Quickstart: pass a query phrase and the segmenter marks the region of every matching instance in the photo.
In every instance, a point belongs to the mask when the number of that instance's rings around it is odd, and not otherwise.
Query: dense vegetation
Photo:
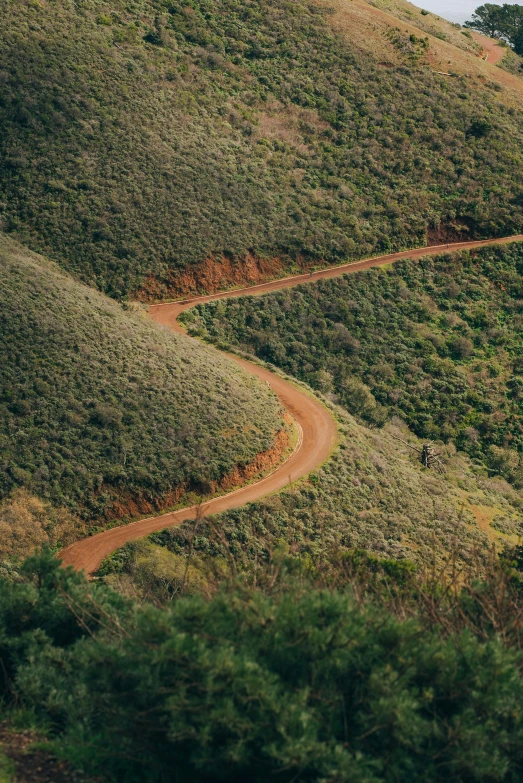
[[[282,558],[297,572],[336,581],[343,569],[340,564],[355,548],[427,570],[452,561],[452,569],[466,575],[473,564],[482,565],[494,541],[498,550],[505,544],[515,544],[523,534],[523,497],[506,482],[472,469],[467,456],[439,445],[445,474],[424,470],[413,447],[421,445],[398,420],[387,424],[380,432],[360,425],[338,408],[341,446],[327,462],[311,476],[279,494],[235,510],[153,534],[141,541],[128,544],[105,561],[99,575],[125,595],[160,604],[186,592],[208,595],[231,574],[240,574],[252,587],[270,582],[281,568]]]
[[[499,38],[509,42],[517,54],[523,55],[523,7],[519,4],[506,4],[500,5],[488,3],[478,7],[473,15],[472,20],[464,24],[469,27],[477,30],[492,38]]]
[[[523,778],[523,625],[523,552],[517,547],[489,560],[488,546],[515,545],[521,535],[523,418],[521,245],[412,262],[257,299],[215,303],[185,316],[196,334],[255,354],[319,389],[339,419],[340,443],[331,459],[310,477],[263,502],[153,535],[112,555],[90,585],[45,552],[21,563],[25,553],[43,545],[64,545],[85,531],[85,521],[104,521],[178,502],[182,491],[213,492],[226,475],[272,445],[282,414],[272,393],[208,347],[171,334],[147,320],[140,305],[118,305],[78,280],[121,298],[143,287],[161,293],[176,285],[176,275],[217,253],[239,264],[245,255],[281,256],[281,264],[333,262],[443,237],[506,234],[522,229],[523,112],[505,110],[484,90],[478,102],[471,79],[442,79],[429,70],[426,39],[389,30],[387,37],[404,59],[401,68],[359,51],[333,30],[331,9],[318,0],[22,0],[2,5],[0,45],[0,228],[53,257],[67,272],[0,235],[0,718],[20,727],[30,723],[48,736],[55,753],[98,780],[113,783],[267,783],[378,783],[455,781],[517,783]],[[439,440],[443,474],[420,467],[414,434]]]
[[[371,423],[380,424],[393,413],[401,416],[419,437],[454,442],[455,446],[513,482],[517,488],[523,486],[523,319],[523,244],[514,244],[406,262],[259,297],[226,300],[199,307],[183,315],[193,332],[213,340],[229,343],[269,361],[334,398],[354,414]]]
[[[0,503],[0,574],[2,565],[12,560],[20,560],[34,553],[34,551],[42,547],[66,546],[85,533],[81,520],[65,508],[55,508],[52,504],[30,495],[26,489],[21,488],[13,491],[10,497],[3,499]]]
[[[422,53],[399,67],[385,68],[330,29],[330,11],[323,5],[296,0],[124,0],[65,3],[24,0],[3,5],[0,44],[0,205],[4,230],[15,232],[32,248],[42,250],[86,280],[117,297],[141,286],[150,273],[168,285],[172,274],[217,252],[240,258],[249,250],[262,255],[324,259],[330,262],[425,242],[427,230],[465,232],[481,235],[507,235],[521,228],[521,184],[513,173],[522,169],[523,127],[521,111],[505,109],[483,89],[479,102],[467,78],[451,80],[432,73]]]
[[[266,781],[274,776],[283,781],[387,783],[402,780],[422,783],[453,780],[518,782],[523,772],[520,748],[523,739],[521,629],[521,582],[509,566],[493,568],[484,584],[445,592],[436,583],[425,585],[391,563],[382,569],[370,561],[339,590],[326,590],[283,577],[274,582],[270,596],[236,586],[211,598],[183,597],[166,608],[137,607],[101,584],[86,585],[82,577],[61,570],[52,558],[42,557],[27,561],[16,578],[0,581],[0,654],[3,665],[0,686],[5,705],[21,709],[47,729],[57,751],[84,770],[116,783],[160,783],[164,781]]]
[[[71,279],[50,262],[21,249],[5,238],[0,241],[0,499],[17,486],[71,509],[89,519],[121,515],[134,506],[137,514],[150,504],[175,498],[186,487],[206,492],[237,466],[249,463],[256,454],[272,446],[275,432],[282,427],[279,403],[266,387],[215,352],[175,335]]]

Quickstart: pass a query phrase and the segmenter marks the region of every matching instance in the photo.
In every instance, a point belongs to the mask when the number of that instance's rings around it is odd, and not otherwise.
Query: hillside
[[[457,31],[446,41],[426,31],[437,23],[419,13],[410,27],[389,13],[362,2],[306,3],[301,0],[145,0],[64,4],[25,0],[6,4],[0,23],[0,131],[3,141],[0,165],[0,202],[3,228],[89,283],[118,298],[135,291],[143,299],[160,298],[191,287],[223,285],[225,267],[233,267],[231,279],[273,275],[293,264],[330,263],[426,242],[427,237],[509,235],[521,229],[521,185],[512,175],[522,167],[522,112],[509,87],[494,81],[494,76],[522,85],[521,79],[479,59],[471,41]],[[459,79],[439,75],[441,56],[464,58]],[[383,52],[369,31],[379,36],[387,51]]]
[[[17,487],[73,510],[85,520],[104,520],[144,513],[175,504],[185,491],[205,494],[216,489],[220,482],[250,464],[259,453],[266,452],[267,467],[282,455],[272,451],[276,432],[283,428],[279,403],[266,387],[214,351],[166,331],[146,318],[143,312],[131,312],[64,274],[56,265],[16,245],[10,238],[0,237],[0,465],[0,500]]]
[[[334,407],[340,423],[340,445],[334,456],[309,477],[278,496],[208,519],[152,535],[148,540],[127,546],[108,559],[100,572],[119,589],[147,600],[167,600],[189,583],[191,591],[206,593],[223,579],[224,571],[242,572],[257,585],[285,553],[295,568],[336,578],[345,557],[355,549],[429,568],[449,560],[461,569],[483,560],[492,543],[498,550],[517,543],[522,533],[521,462],[521,315],[521,243],[407,261],[256,297],[227,298],[189,309],[181,316],[192,334],[251,353],[300,377],[358,418]],[[437,439],[443,472],[425,470],[416,451],[424,442],[413,437],[405,422],[422,437]]]
[[[0,20],[0,783],[522,783],[523,765],[523,232],[523,60],[517,53],[401,0],[3,0]],[[429,440],[436,452],[436,464],[421,464]],[[516,51],[521,30],[512,25]]]
[[[415,565],[423,572],[450,562],[458,572],[480,571],[492,544],[498,550],[517,544],[523,531],[522,495],[501,478],[475,469],[464,453],[456,453],[455,448],[438,445],[444,467],[444,474],[422,468],[418,454],[408,446],[420,448],[421,444],[400,420],[394,419],[379,430],[357,423],[354,418],[337,408],[340,429],[340,445],[332,457],[308,478],[275,495],[235,510],[153,534],[146,539],[125,546],[104,562],[99,574],[125,594],[145,600],[164,602],[184,591],[207,595],[219,587],[228,574],[232,580],[241,573],[249,584],[260,586],[269,583],[285,561],[293,574],[335,582],[341,578],[347,558],[354,550],[364,550],[378,557]]]
[[[523,376],[523,337],[521,307],[523,296],[523,246],[519,243],[396,263],[396,264],[265,296],[226,300],[198,307],[181,316],[192,332],[222,343],[229,343],[274,364],[325,393],[367,422],[380,424],[393,414],[401,416],[419,437],[453,442],[455,446],[521,488],[523,484]]]
[[[421,65],[436,73],[447,74],[447,81],[454,81],[461,86],[466,85],[468,94],[480,103],[494,95],[505,108],[519,110],[523,94],[523,82],[522,59],[508,48],[492,47],[494,42],[480,34],[461,27],[404,0],[324,0],[324,6],[333,8],[335,12],[328,17],[330,26],[355,48],[381,60],[381,66],[390,68],[401,66],[412,68],[414,64]]]

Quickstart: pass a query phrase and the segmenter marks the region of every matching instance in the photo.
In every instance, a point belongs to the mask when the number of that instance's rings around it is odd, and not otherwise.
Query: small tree
[[[474,29],[490,37],[503,39],[510,43],[518,54],[523,54],[523,6],[516,4],[503,4],[503,6],[488,3],[478,7],[473,15],[472,20],[465,23],[466,26]]]
[[[476,30],[492,38],[502,37],[503,19],[503,11],[501,6],[494,4],[488,3],[478,7],[472,16],[472,20],[465,22],[465,26]]]
[[[450,340],[449,346],[451,353],[455,358],[462,359],[470,357],[474,351],[473,343],[467,338],[460,336],[455,336]]]

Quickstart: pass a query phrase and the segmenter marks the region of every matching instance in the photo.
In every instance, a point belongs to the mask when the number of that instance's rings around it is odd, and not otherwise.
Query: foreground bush
[[[412,597],[390,606],[390,584],[367,600],[356,600],[355,583],[348,593],[290,586],[271,597],[237,588],[208,600],[196,597],[182,598],[168,609],[137,608],[101,585],[88,586],[79,576],[64,572],[46,555],[26,562],[19,583],[0,583],[0,650],[4,671],[4,697],[34,710],[40,720],[45,721],[63,754],[87,770],[114,781],[266,781],[275,774],[281,781],[518,781],[523,773],[520,750],[523,737],[521,658],[517,624],[519,596],[506,578],[500,588],[499,575],[448,602],[442,601],[439,615],[412,609]],[[502,601],[498,627],[491,617],[493,595]],[[431,587],[435,600],[441,590]]]

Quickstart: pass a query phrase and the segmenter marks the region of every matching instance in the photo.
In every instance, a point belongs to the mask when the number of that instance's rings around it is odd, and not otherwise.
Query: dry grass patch
[[[520,109],[523,98],[523,80],[516,75],[484,60],[481,46],[457,29],[449,22],[432,14],[423,17],[419,8],[401,0],[378,0],[370,4],[363,0],[316,0],[322,7],[335,7],[335,14],[325,16],[331,27],[339,32],[357,48],[394,65],[405,65],[412,51],[409,41],[411,36],[418,37],[428,36],[429,43],[422,60],[433,70],[465,77],[471,89],[480,94],[495,87],[497,100],[509,108]]]

